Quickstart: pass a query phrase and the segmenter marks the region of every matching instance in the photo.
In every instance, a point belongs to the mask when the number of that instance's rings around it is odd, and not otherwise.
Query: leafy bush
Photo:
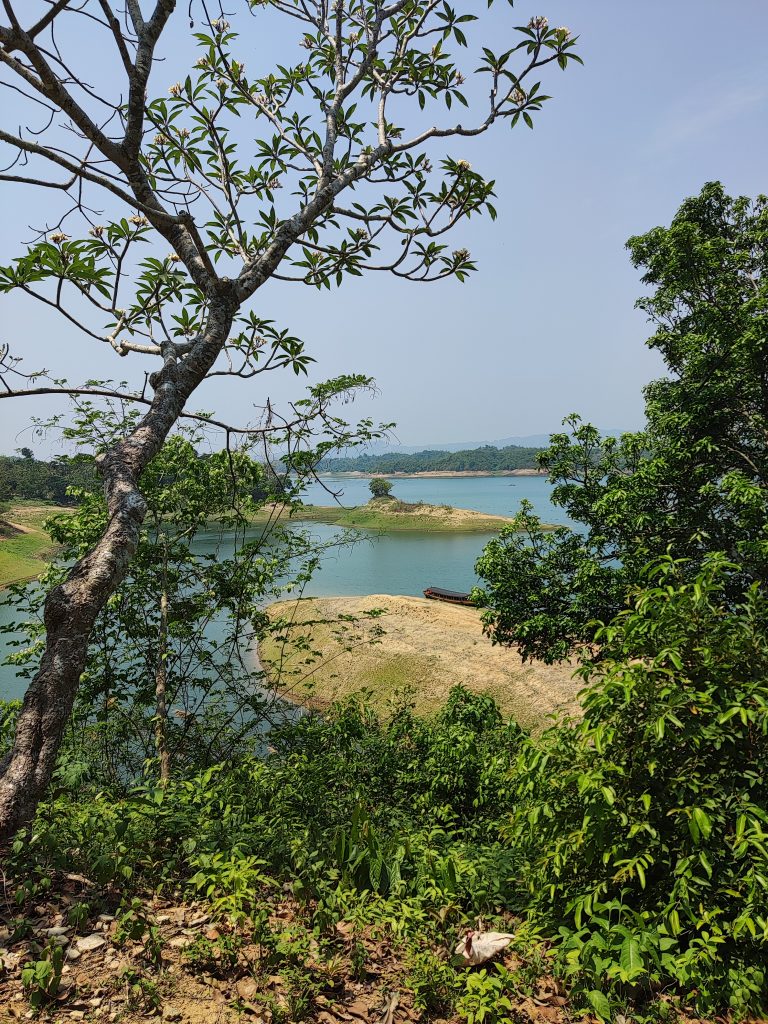
[[[509,762],[516,756],[525,734],[513,724],[505,724],[493,700],[455,688],[444,710],[432,722],[414,718],[408,706],[397,706],[383,723],[364,705],[352,700],[322,716],[310,714],[271,733],[272,755],[266,759],[245,756],[238,765],[220,764],[187,779],[171,779],[165,787],[145,783],[118,800],[108,791],[88,793],[81,783],[69,789],[62,783],[55,798],[41,808],[33,835],[15,844],[16,861],[81,871],[101,883],[113,882],[127,892],[138,887],[171,888],[180,884],[212,901],[220,914],[236,917],[250,913],[278,879],[289,880],[304,899],[318,899],[336,887],[381,895],[415,896],[435,904],[489,907],[505,898],[510,855],[497,838],[501,816],[510,810]]]
[[[373,498],[384,498],[389,497],[393,486],[391,482],[381,477],[375,477],[369,481],[369,488]]]
[[[710,556],[695,579],[687,579],[687,566],[665,557],[648,568],[646,585],[633,593],[631,606],[597,634],[603,657],[585,665],[584,720],[572,727],[551,729],[539,742],[526,745],[519,756],[516,773],[518,800],[506,837],[520,858],[519,871],[529,888],[531,910],[541,924],[561,933],[560,966],[571,981],[589,990],[613,986],[616,992],[649,993],[673,980],[704,1011],[728,1005],[738,1015],[760,1006],[768,991],[768,782],[764,774],[768,748],[768,597],[754,584],[736,609],[731,605],[731,576],[740,570],[719,556]]]

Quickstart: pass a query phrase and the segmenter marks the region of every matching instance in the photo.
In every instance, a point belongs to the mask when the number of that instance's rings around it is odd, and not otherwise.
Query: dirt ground
[[[416,710],[425,714],[440,708],[453,685],[461,684],[474,692],[492,694],[503,710],[527,728],[539,729],[555,711],[578,715],[580,682],[572,678],[574,664],[548,666],[539,662],[522,663],[517,650],[495,646],[483,634],[478,609],[419,598],[378,594],[369,596],[307,599],[272,605],[271,614],[287,621],[286,643],[263,643],[259,653],[263,663],[274,673],[280,672],[283,685],[291,687],[297,696],[309,684],[316,700],[323,704],[367,688],[373,703],[382,707],[403,687],[413,688]],[[365,614],[380,609],[382,614],[368,619]],[[318,653],[314,656],[307,653],[307,646]]]

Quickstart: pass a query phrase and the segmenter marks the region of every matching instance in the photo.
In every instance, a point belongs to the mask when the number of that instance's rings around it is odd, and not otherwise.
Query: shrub
[[[529,887],[534,917],[561,933],[560,965],[575,984],[594,990],[612,985],[620,992],[647,992],[673,981],[704,1011],[728,1006],[739,1015],[762,1004],[768,990],[765,966],[768,955],[768,783],[764,773],[768,748],[768,598],[755,584],[735,609],[726,597],[736,567],[717,555],[708,557],[695,580],[686,579],[686,566],[664,557],[647,570],[647,584],[634,593],[630,607],[597,633],[603,657],[580,670],[586,680],[583,721],[573,727],[550,729],[539,743],[526,744],[518,760],[516,780],[519,801],[507,833]]]
[[[369,488],[373,497],[376,498],[382,498],[389,497],[393,486],[391,482],[381,477],[373,477],[369,483]]]

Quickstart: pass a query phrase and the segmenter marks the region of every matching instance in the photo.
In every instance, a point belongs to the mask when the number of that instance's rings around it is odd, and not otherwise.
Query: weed
[[[136,1011],[148,1013],[156,1012],[160,1007],[162,1000],[158,984],[141,971],[131,967],[126,967],[119,976],[119,982],[125,989],[129,1009]]]
[[[36,1010],[57,995],[61,980],[63,963],[63,948],[56,943],[51,942],[45,947],[37,961],[27,963],[22,970],[21,981],[31,1006]]]
[[[216,976],[228,973],[237,967],[243,942],[242,938],[236,933],[222,935],[212,940],[200,935],[191,944],[182,950],[182,958],[187,962],[189,969],[196,973],[203,972]]]
[[[81,902],[72,905],[69,909],[67,915],[68,922],[79,932],[87,922],[90,916],[92,909],[89,903]]]
[[[461,990],[461,976],[445,957],[429,948],[411,949],[408,958],[409,973],[406,983],[413,993],[415,1008],[430,1014],[450,1015],[457,992]]]
[[[145,955],[148,960],[157,965],[161,964],[163,940],[158,927],[146,912],[144,905],[140,899],[132,898],[128,905],[122,908],[117,916],[117,928],[115,934],[115,940],[119,945],[128,940],[142,943]]]

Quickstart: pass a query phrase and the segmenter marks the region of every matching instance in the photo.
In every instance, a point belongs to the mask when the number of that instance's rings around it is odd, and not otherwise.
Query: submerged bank
[[[516,651],[495,646],[483,635],[479,610],[412,597],[377,594],[363,597],[329,597],[280,602],[270,607],[270,614],[286,621],[281,640],[271,638],[259,646],[260,663],[290,696],[322,706],[368,689],[372,704],[383,711],[397,694],[410,689],[417,713],[429,714],[442,707],[451,688],[460,683],[472,692],[492,695],[503,711],[529,730],[541,728],[548,716],[558,711],[578,714],[577,694],[582,683],[572,678],[573,665],[548,666],[538,662],[523,663]]]

